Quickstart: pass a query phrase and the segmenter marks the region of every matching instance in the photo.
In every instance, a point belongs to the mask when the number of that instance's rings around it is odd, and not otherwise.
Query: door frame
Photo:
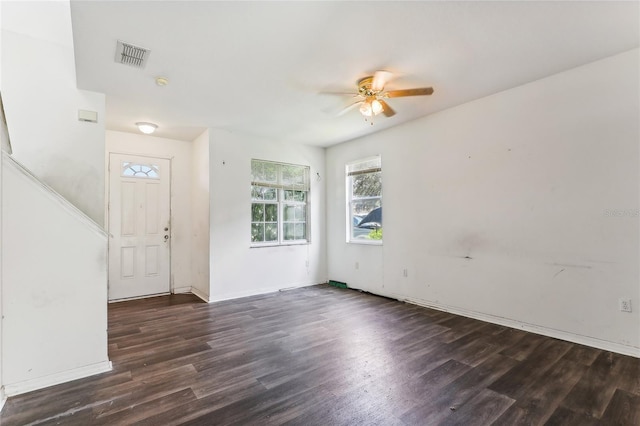
[[[110,268],[111,244],[109,244],[112,235],[111,232],[110,214],[111,208],[111,185],[110,181],[112,161],[112,155],[117,155],[141,157],[152,159],[160,159],[169,161],[169,224],[169,236],[170,234],[168,251],[169,259],[168,271],[169,275],[169,293],[165,294],[174,294],[174,285],[172,277],[172,273],[173,229],[173,207],[172,198],[173,176],[173,162],[171,157],[159,155],[146,154],[141,154],[133,152],[107,151],[107,162],[105,182],[106,193],[105,194],[106,201],[105,212],[105,228],[108,234],[107,253],[107,297],[108,303],[139,299],[158,296],[163,294],[156,294],[113,300],[109,300],[110,272]]]

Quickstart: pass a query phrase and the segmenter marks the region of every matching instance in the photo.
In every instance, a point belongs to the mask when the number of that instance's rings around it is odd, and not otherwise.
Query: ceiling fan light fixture
[[[372,116],[372,106],[370,102],[368,101],[364,101],[366,102],[363,102],[359,109],[362,115],[368,117]]]
[[[148,122],[137,122],[136,125],[140,131],[141,132],[145,134],[152,134],[158,127],[156,124]]]
[[[366,117],[370,117],[373,115],[378,115],[383,111],[383,107],[379,100],[375,99],[368,99],[364,101],[360,107],[360,111],[362,115]]]
[[[371,103],[371,109],[373,113],[373,114],[377,115],[381,113],[383,111],[383,107],[381,103],[376,99],[374,99]]]

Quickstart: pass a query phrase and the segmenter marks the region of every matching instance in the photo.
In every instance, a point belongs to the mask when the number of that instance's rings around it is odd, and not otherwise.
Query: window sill
[[[311,243],[308,241],[290,241],[292,242],[280,243],[270,243],[252,244],[251,243],[250,248],[255,248],[276,247],[297,246],[305,245],[309,245]]]
[[[380,240],[361,240],[353,239],[355,240],[351,240],[347,241],[347,244],[368,245],[382,246],[384,241]]]

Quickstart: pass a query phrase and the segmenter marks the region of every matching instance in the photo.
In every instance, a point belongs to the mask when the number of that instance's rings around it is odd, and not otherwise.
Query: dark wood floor
[[[109,305],[109,349],[114,371],[8,399],[0,418],[1,425],[50,424],[92,425],[96,424],[199,425],[254,424],[331,425],[640,425],[640,360],[633,358],[349,290],[325,285],[207,305],[191,295],[176,295]]]

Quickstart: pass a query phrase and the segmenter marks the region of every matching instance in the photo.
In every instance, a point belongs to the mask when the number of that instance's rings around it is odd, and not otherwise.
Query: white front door
[[[170,160],[121,154],[110,154],[109,177],[109,300],[114,300],[170,293]]]

